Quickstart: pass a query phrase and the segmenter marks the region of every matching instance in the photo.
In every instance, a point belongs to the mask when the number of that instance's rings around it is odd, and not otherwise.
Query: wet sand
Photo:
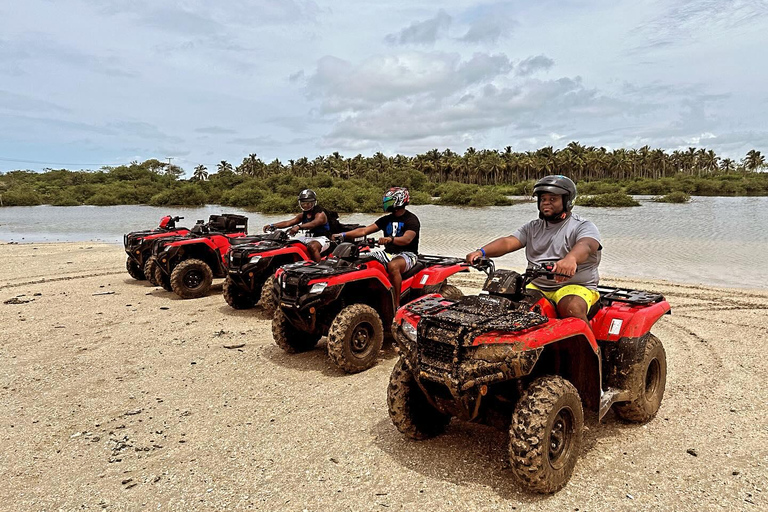
[[[483,426],[452,422],[443,436],[423,442],[406,441],[394,428],[387,414],[386,387],[396,356],[388,346],[376,367],[357,375],[345,375],[329,363],[322,340],[318,349],[301,355],[286,355],[273,342],[269,323],[256,310],[234,311],[224,303],[219,283],[208,297],[188,301],[126,275],[122,248],[111,244],[80,243],[0,245],[0,402],[4,407],[0,426],[0,510],[139,510],[424,510],[758,510],[768,508],[768,421],[766,415],[768,372],[765,343],[768,332],[768,291],[714,288],[657,281],[603,278],[603,283],[662,292],[674,308],[653,329],[668,351],[667,391],[659,415],[645,426],[623,424],[610,412],[601,424],[589,413],[582,454],[568,487],[553,496],[534,496],[519,489],[508,470],[505,433]],[[464,275],[452,281],[469,294],[478,290],[481,275]]]

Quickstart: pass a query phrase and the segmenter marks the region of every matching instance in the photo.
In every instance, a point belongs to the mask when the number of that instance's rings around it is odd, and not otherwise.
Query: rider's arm
[[[298,225],[299,229],[311,229],[326,224],[327,220],[327,215],[323,212],[319,212],[312,221]]]
[[[554,271],[561,274],[565,274],[570,276],[574,275],[579,264],[586,262],[589,257],[597,253],[600,248],[599,242],[593,238],[585,237],[578,240],[571,251],[565,257],[558,261],[555,265]]]
[[[297,216],[289,220],[276,223],[272,224],[271,226],[275,228],[283,228],[292,226],[300,223],[302,218],[302,214],[298,214]]]
[[[377,231],[380,229],[375,223],[368,226],[354,229],[339,235],[342,239],[346,239],[349,240],[357,238],[368,235]]]
[[[520,249],[524,246],[515,236],[505,236],[497,239],[468,254],[466,259],[469,263],[473,263],[476,259],[484,257],[487,258],[497,257]]]
[[[412,242],[416,236],[416,232],[412,230],[407,230],[402,236],[398,237],[392,236],[388,237],[394,245],[405,246]]]

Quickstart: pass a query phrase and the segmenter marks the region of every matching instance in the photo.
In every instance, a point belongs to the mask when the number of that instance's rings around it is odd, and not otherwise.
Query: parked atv
[[[271,318],[277,307],[277,301],[274,292],[274,273],[281,266],[299,261],[313,261],[305,243],[295,238],[291,238],[285,230],[273,230],[270,234],[254,236],[254,241],[233,246],[226,256],[227,260],[228,274],[224,284],[224,298],[230,306],[236,309],[246,309],[254,307],[259,301],[265,314]],[[345,232],[362,226],[347,224],[339,224]],[[323,255],[331,253],[336,246],[336,242],[332,241],[329,248]]]
[[[481,295],[453,299],[434,294],[416,300],[399,309],[393,324],[393,333],[400,358],[393,369],[388,389],[388,411],[396,429],[412,439],[425,439],[442,433],[452,417],[508,428],[510,461],[514,476],[528,490],[549,494],[564,487],[572,475],[581,446],[584,419],[583,406],[596,410],[600,421],[611,407],[624,420],[640,423],[650,421],[658,411],[664,393],[666,378],[666,356],[661,341],[649,332],[653,324],[671,307],[661,294],[599,286],[600,300],[590,312],[590,325],[577,318],[558,319],[554,305],[539,292],[526,289],[526,285],[539,276],[553,277],[552,266],[531,268],[522,274],[507,270],[495,271],[487,260],[481,266],[489,274]]]
[[[327,336],[327,351],[333,362],[348,373],[360,372],[374,365],[383,344],[384,325],[389,326],[394,316],[394,292],[385,266],[374,257],[370,249],[378,245],[374,239],[339,244],[329,258],[318,263],[300,262],[282,267],[276,272],[274,288],[278,301],[278,308],[273,318],[272,329],[275,342],[286,352],[293,353],[312,349],[322,336]],[[401,304],[425,294],[440,292],[454,298],[461,297],[461,292],[446,281],[449,276],[461,271],[467,271],[467,265],[457,258],[421,255],[413,269],[404,274],[401,289]]]
[[[214,277],[226,277],[226,262],[224,257],[234,239],[246,237],[247,217],[231,214],[223,215],[211,215],[208,224],[199,221],[187,236],[170,237],[156,241],[153,246],[154,268],[154,277],[156,282],[168,291],[173,291],[180,297],[185,299],[201,297],[208,292]]]
[[[143,280],[149,277],[145,271],[145,266],[151,254],[153,241],[159,238],[177,235],[185,235],[189,233],[189,229],[182,227],[176,227],[176,223],[184,217],[177,216],[165,216],[161,218],[158,227],[150,230],[136,231],[124,235],[124,245],[127,255],[126,268],[130,276],[137,280]]]

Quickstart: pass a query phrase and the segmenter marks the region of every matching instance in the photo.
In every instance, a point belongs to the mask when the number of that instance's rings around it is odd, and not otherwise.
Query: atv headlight
[[[327,282],[322,282],[318,283],[315,283],[311,288],[309,292],[310,294],[314,294],[321,293],[324,291],[327,286]]]
[[[403,320],[401,325],[401,329],[404,335],[411,341],[416,342],[417,340],[417,328],[407,321]]]
[[[257,255],[255,256],[254,256],[249,259],[249,263],[252,264],[258,263],[262,257],[263,256]]]

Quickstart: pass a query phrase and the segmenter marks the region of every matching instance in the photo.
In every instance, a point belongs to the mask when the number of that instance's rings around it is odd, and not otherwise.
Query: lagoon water
[[[575,208],[576,213],[594,222],[600,231],[604,248],[600,270],[603,276],[648,278],[718,286],[768,289],[768,197],[694,197],[689,204],[656,203],[643,196],[637,198],[643,206],[631,208]],[[186,217],[179,225],[191,227],[197,219],[207,219],[209,215],[227,212],[249,216],[249,232],[260,232],[263,224],[286,219],[291,215],[268,215],[231,208],[210,205],[200,208],[133,206],[94,207],[58,207],[48,206],[0,208],[0,241],[26,243],[82,241],[98,241],[121,244],[124,233],[156,226],[161,215],[171,214]],[[499,236],[507,235],[536,215],[535,202],[525,202],[506,207],[468,208],[427,205],[410,207],[421,219],[422,228],[420,252],[461,256]],[[497,266],[520,269],[525,265],[524,253],[520,252],[497,259]],[[342,215],[342,222],[371,223],[379,216],[375,214]]]

